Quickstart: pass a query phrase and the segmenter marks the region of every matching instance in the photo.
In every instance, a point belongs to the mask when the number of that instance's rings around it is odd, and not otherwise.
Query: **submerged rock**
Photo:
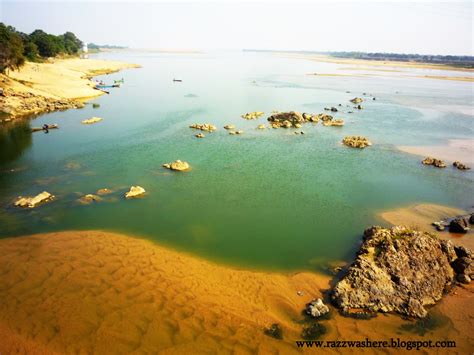
[[[231,124],[224,126],[224,129],[228,130],[232,130],[235,129],[235,126]]]
[[[51,200],[55,197],[47,191],[43,191],[43,192],[33,197],[18,197],[14,204],[15,206],[25,208],[33,208],[44,202],[46,202]]]
[[[248,120],[252,120],[257,119],[263,115],[264,115],[264,112],[256,111],[254,112],[252,112],[244,114],[241,117]]]
[[[460,170],[468,170],[471,168],[462,163],[458,161],[454,161],[456,162],[453,162],[453,166]]]
[[[138,197],[142,195],[146,192],[144,188],[140,186],[131,186],[131,187],[129,191],[125,193],[125,198],[133,198]]]
[[[162,165],[164,167],[172,170],[179,171],[185,171],[190,169],[190,165],[186,162],[180,160],[176,160],[176,161],[170,163],[166,163]]]
[[[343,139],[342,143],[347,146],[355,148],[359,148],[361,149],[372,145],[372,144],[366,137],[358,136],[347,136]]]
[[[326,126],[344,126],[344,120],[340,119],[335,119],[337,120],[331,120],[323,122],[323,125]]]
[[[92,124],[102,121],[102,118],[98,117],[91,117],[93,118],[86,119],[80,122],[83,124]]]
[[[104,195],[109,194],[113,192],[112,190],[105,188],[103,188],[96,191],[97,196],[98,195]]]
[[[200,133],[199,133],[194,136],[197,138],[203,138],[206,136],[204,134]]]
[[[441,160],[434,158],[430,157],[426,157],[422,162],[422,164],[427,165],[431,165],[440,168],[445,168],[446,166],[445,162]]]
[[[79,202],[82,204],[90,204],[94,202],[98,202],[102,201],[102,198],[96,195],[92,194],[86,194],[79,199]]]
[[[305,312],[314,318],[318,318],[328,313],[329,313],[329,308],[323,303],[322,299],[318,298],[319,299],[314,299],[309,303],[306,306]]]
[[[261,124],[257,126],[257,129],[261,129],[261,130],[266,128],[265,125]]]
[[[390,229],[379,227],[371,227],[364,232],[363,243],[358,252],[356,259],[349,268],[347,273],[336,285],[332,291],[331,296],[332,301],[345,312],[355,309],[374,312],[394,312],[415,317],[425,317],[427,313],[425,306],[434,304],[441,299],[446,289],[452,285],[456,272],[452,265],[458,258],[455,247],[450,241],[440,240],[428,233],[409,229],[405,227],[398,226]],[[471,257],[468,262],[473,262]]]
[[[283,337],[282,330],[279,324],[277,323],[275,323],[270,326],[270,327],[265,329],[264,332],[267,335],[276,339],[282,339]]]

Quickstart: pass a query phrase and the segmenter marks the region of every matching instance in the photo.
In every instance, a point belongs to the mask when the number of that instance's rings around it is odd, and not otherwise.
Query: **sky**
[[[238,2],[224,0],[211,2],[199,1],[120,1],[47,1],[0,0],[0,21],[15,27],[20,31],[28,33],[40,28],[49,33],[60,34],[70,30],[85,42],[121,45],[138,48],[177,50],[248,49],[387,52],[429,54],[473,55],[473,11],[474,1],[407,1],[387,2],[374,0],[356,1],[314,1],[242,0]]]

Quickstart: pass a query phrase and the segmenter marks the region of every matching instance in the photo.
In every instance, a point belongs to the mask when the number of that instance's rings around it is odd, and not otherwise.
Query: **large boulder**
[[[347,146],[354,148],[358,148],[361,149],[372,145],[372,144],[366,137],[358,136],[347,136],[343,139],[342,143]]]
[[[449,231],[452,233],[466,233],[470,230],[467,218],[461,217],[458,218],[455,218],[450,222],[449,227]]]
[[[453,282],[456,275],[467,275],[472,261],[471,252],[459,253],[469,260],[469,266],[467,260],[456,261],[458,257],[456,247],[449,241],[440,240],[428,233],[409,229],[405,227],[398,226],[390,229],[379,227],[371,227],[364,232],[363,243],[347,273],[334,287],[331,294],[332,301],[345,312],[349,313],[355,309],[373,312],[394,312],[415,317],[425,317],[427,313],[425,306],[434,304],[441,299],[445,291]],[[456,265],[456,271],[452,265]]]

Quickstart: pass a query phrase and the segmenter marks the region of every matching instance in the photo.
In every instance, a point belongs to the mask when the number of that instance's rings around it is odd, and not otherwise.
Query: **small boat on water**
[[[121,84],[115,84],[111,85],[96,85],[95,87],[99,89],[112,88],[116,88],[121,86]]]
[[[173,82],[182,82],[182,80],[180,79],[173,79]]]

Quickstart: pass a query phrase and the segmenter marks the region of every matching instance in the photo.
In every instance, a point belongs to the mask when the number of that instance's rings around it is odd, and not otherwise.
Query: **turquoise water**
[[[124,77],[125,85],[93,101],[102,105],[96,110],[89,104],[83,109],[42,115],[29,123],[4,125],[0,133],[0,236],[6,237],[41,232],[77,229],[102,229],[137,235],[214,260],[237,265],[280,270],[315,269],[334,259],[350,259],[365,227],[381,221],[376,217],[380,211],[419,202],[431,202],[467,208],[471,206],[474,194],[473,171],[462,172],[449,168],[443,170],[421,166],[419,157],[398,152],[396,145],[425,145],[444,144],[450,139],[473,139],[473,106],[472,83],[415,78],[392,75],[377,77],[327,77],[305,75],[314,72],[341,73],[340,65],[285,58],[266,53],[220,52],[199,54],[176,54],[123,52],[96,55],[101,58],[138,63],[144,67],[100,77],[107,82]],[[257,130],[256,125],[266,122],[267,115],[255,121],[246,121],[239,116],[249,111],[295,110],[314,113],[324,112],[323,107],[350,104],[348,100],[365,92],[375,95],[378,100],[363,102],[364,110],[348,114],[349,106],[335,116],[346,120],[344,128],[308,124],[303,127],[306,135],[296,135],[290,130]],[[19,210],[10,205],[16,196],[36,194],[44,190],[54,193],[56,200],[33,210]],[[85,206],[77,203],[78,196],[107,187],[116,191],[107,201]],[[349,149],[339,144],[344,135],[366,135],[375,145],[363,150]],[[188,125],[195,123],[215,123],[219,131],[197,140]],[[188,161],[193,169],[187,173],[172,173],[160,165],[177,159]],[[132,185],[141,185],[149,192],[144,199],[126,200],[120,196]],[[59,123],[60,130],[29,134],[28,125],[39,126],[45,123]],[[231,136],[221,127],[230,123],[246,132],[240,136]],[[104,117],[103,121],[94,125],[81,125],[81,120],[92,116]],[[412,70],[413,75],[442,75],[447,73]],[[172,78],[183,78],[183,83],[173,83]]]

